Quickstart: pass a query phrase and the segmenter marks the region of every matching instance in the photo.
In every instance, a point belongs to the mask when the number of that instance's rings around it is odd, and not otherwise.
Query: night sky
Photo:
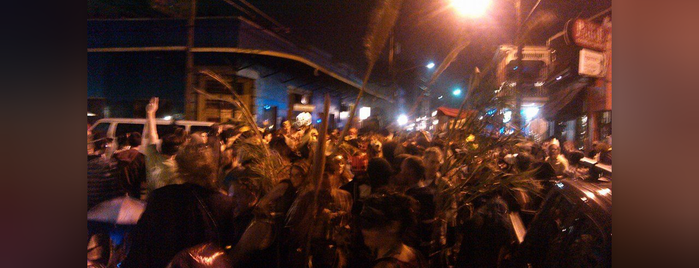
[[[455,87],[464,88],[469,75],[476,66],[482,68],[491,60],[498,45],[512,42],[515,32],[515,16],[513,0],[493,0],[488,14],[482,18],[470,21],[458,16],[446,0],[405,0],[395,29],[396,43],[400,48],[396,56],[396,69],[401,70],[424,65],[431,61],[439,65],[454,44],[462,28],[469,25],[473,27],[473,41],[459,56],[432,88],[434,98],[440,95],[448,96]],[[366,68],[362,39],[366,31],[370,13],[377,0],[273,0],[249,0],[247,1],[288,29],[288,33],[279,32],[285,37],[302,46],[318,48],[331,54],[334,61],[348,64],[356,69],[358,76],[362,76]],[[543,0],[532,16],[531,22],[538,16],[547,15],[552,19],[542,27],[534,29],[525,40],[526,44],[544,45],[547,38],[562,30],[566,21],[579,16],[585,18],[611,7],[611,0]],[[110,1],[90,0],[88,4],[88,18],[113,17],[164,17],[168,15],[148,10],[151,2],[183,2],[171,0],[128,0]],[[270,21],[251,11],[240,0],[227,0],[247,10],[247,14],[222,0],[198,0],[198,16],[243,16],[267,27],[276,27]],[[421,67],[400,74],[398,84],[408,91],[416,90],[420,84],[420,77],[428,77],[431,71]],[[387,47],[378,62],[371,80],[375,83],[387,85],[389,81]],[[537,1],[533,0],[522,0],[523,19]],[[445,104],[453,106],[459,102],[444,98]]]
[[[512,42],[515,31],[515,13],[512,1],[494,0],[488,15],[476,21],[467,21],[458,15],[450,8],[448,0],[406,0],[396,26],[396,42],[400,47],[400,53],[396,54],[396,70],[405,69],[432,61],[439,65],[454,44],[461,28],[471,22],[475,28],[473,41],[433,86],[434,96],[447,95],[453,88],[465,86],[468,76],[476,66],[481,68],[491,60],[498,45]],[[362,39],[366,31],[370,12],[377,1],[373,0],[331,1],[325,0],[267,1],[248,1],[291,30],[290,35],[298,36],[301,40],[330,53],[338,60],[353,66],[362,74],[366,67],[362,44]],[[545,45],[546,39],[562,30],[566,21],[577,16],[585,18],[611,7],[611,0],[542,0],[530,21],[544,13],[552,14],[553,19],[545,27],[534,29],[524,42],[534,45]],[[387,81],[388,67],[388,49],[385,49],[372,77],[372,81],[377,82]],[[430,75],[425,68],[416,68],[414,72],[403,75],[402,85],[408,90],[416,89],[415,79],[409,79],[419,75]],[[534,5],[537,0],[522,0],[523,19]]]

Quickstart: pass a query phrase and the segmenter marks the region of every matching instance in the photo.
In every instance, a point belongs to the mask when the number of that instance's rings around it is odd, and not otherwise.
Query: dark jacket
[[[417,237],[418,241],[410,241],[410,239],[406,239],[406,243],[420,251],[425,256],[430,256],[432,250],[436,242],[433,238],[433,232],[435,227],[434,222],[436,210],[434,199],[436,192],[435,186],[427,186],[425,187],[416,187],[408,189],[405,194],[417,200],[419,204],[419,210],[417,216],[418,220]]]
[[[128,255],[120,267],[165,267],[178,252],[187,248],[206,242],[219,240],[223,246],[230,244],[232,239],[233,203],[229,197],[221,193],[192,184],[184,184],[180,185],[169,185],[153,191],[149,197],[147,206],[132,234],[132,245]]]
[[[466,221],[462,227],[462,232],[463,236],[455,268],[475,268],[498,267],[501,252],[510,242],[514,240],[514,235],[509,227],[511,224],[508,217],[500,212],[493,208],[493,202],[489,201],[488,203],[477,210],[473,217]],[[505,201],[498,201],[499,206],[506,207]]]
[[[122,151],[115,153],[113,157],[117,160],[119,170],[121,175],[120,182],[125,191],[132,197],[136,198],[140,198],[141,186],[146,180],[145,156],[137,150],[132,148],[132,149]]]
[[[87,210],[89,210],[93,207],[102,202],[110,200],[117,197],[123,196],[125,192],[118,181],[121,176],[118,168],[117,161],[100,156],[93,157],[89,157],[87,165]]]

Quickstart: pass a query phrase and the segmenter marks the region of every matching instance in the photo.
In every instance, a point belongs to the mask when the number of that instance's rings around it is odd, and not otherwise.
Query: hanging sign
[[[585,48],[601,51],[605,51],[607,38],[609,33],[607,28],[601,25],[581,19],[577,19],[566,23],[566,29],[570,39],[578,46]]]
[[[599,52],[583,48],[580,52],[579,58],[578,73],[581,75],[591,77],[604,77],[606,69],[605,58],[604,53]]]

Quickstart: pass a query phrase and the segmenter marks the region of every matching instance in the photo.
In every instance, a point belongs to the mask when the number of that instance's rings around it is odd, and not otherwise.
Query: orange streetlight
[[[483,16],[490,5],[491,1],[489,0],[450,0],[452,5],[457,11],[460,15],[465,16],[472,18],[475,18]]]

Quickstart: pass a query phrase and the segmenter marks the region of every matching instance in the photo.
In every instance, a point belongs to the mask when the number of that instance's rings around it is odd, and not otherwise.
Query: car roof
[[[578,199],[588,206],[598,208],[611,214],[612,200],[612,182],[589,182],[585,181],[564,179],[559,181],[555,184],[560,192],[565,196],[574,199]]]
[[[580,212],[588,216],[607,232],[611,233],[612,215],[612,182],[592,182],[577,180],[564,179],[556,182],[553,188],[571,202],[577,206]]]
[[[180,125],[208,126],[215,124],[212,122],[201,121],[181,120],[172,120],[156,119],[156,124],[163,125],[168,125],[173,123]],[[96,121],[94,125],[101,123],[109,123],[113,122],[120,123],[143,124],[145,125],[146,119],[142,118],[104,118]]]

